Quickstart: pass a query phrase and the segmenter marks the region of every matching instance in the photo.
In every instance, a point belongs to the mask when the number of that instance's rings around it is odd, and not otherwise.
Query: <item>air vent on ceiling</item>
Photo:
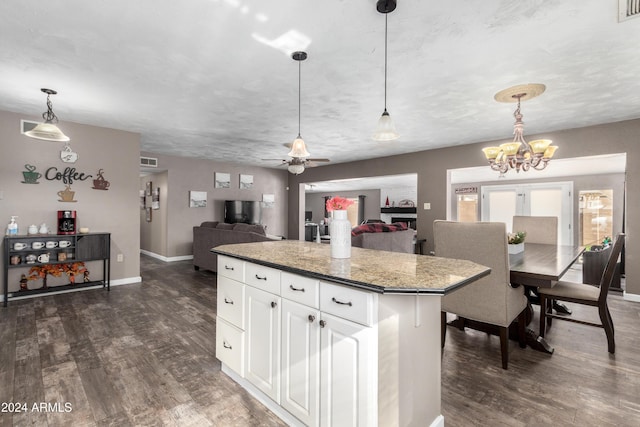
[[[158,165],[158,159],[156,158],[144,157],[140,157],[140,166],[145,167],[157,167]]]
[[[640,16],[640,0],[619,0],[619,21],[621,22],[631,18]]]
[[[21,120],[20,123],[20,130],[22,134],[23,134],[31,130],[36,127],[39,123],[40,122],[36,122],[27,120]]]

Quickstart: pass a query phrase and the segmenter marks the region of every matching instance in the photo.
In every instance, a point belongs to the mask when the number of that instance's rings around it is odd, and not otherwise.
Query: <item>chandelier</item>
[[[524,124],[522,120],[523,116],[520,109],[521,101],[533,98],[543,93],[546,88],[544,84],[527,84],[512,87],[498,92],[494,97],[497,102],[517,102],[517,107],[514,113],[514,138],[512,142],[504,143],[497,147],[487,147],[482,149],[492,170],[499,171],[501,177],[512,168],[518,172],[522,170],[526,172],[531,168],[542,170],[546,167],[558,147],[551,145],[552,141],[548,139],[540,139],[527,143],[524,139]]]

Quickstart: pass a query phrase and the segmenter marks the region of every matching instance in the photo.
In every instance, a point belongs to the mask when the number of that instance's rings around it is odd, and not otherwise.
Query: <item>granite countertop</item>
[[[443,295],[489,274],[491,269],[469,261],[403,253],[381,251],[352,247],[350,259],[335,259],[330,257],[330,245],[294,240],[248,243],[224,245],[213,248],[212,252],[297,274],[335,282],[380,293],[413,294],[419,293]]]

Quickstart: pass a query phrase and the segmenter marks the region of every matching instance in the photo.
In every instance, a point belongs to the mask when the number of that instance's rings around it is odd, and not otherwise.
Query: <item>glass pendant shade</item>
[[[25,135],[29,137],[42,140],[63,142],[70,141],[70,138],[65,135],[56,125],[52,123],[45,122],[37,125],[36,127],[29,131],[25,132]]]
[[[304,165],[302,164],[290,164],[288,167],[288,171],[293,174],[298,175],[303,173],[305,169]]]
[[[310,154],[307,150],[303,139],[299,135],[293,142],[291,150],[287,155],[294,158],[305,158],[310,156]]]
[[[535,154],[543,154],[550,145],[551,145],[552,141],[547,139],[540,139],[542,140],[537,140],[529,142],[530,148],[531,146],[531,151]]]
[[[389,114],[386,109],[385,109],[378,122],[376,130],[372,138],[377,141],[391,141],[400,137],[396,130],[393,122]]]

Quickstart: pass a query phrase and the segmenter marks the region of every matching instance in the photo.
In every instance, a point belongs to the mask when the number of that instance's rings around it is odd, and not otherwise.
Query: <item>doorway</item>
[[[567,245],[573,245],[573,205],[572,200],[573,182],[551,182],[547,183],[513,184],[503,185],[483,186],[481,190],[482,203],[481,214],[482,221],[501,222],[506,223],[508,232],[512,232],[512,218],[517,215],[530,216],[558,216],[558,244]]]

